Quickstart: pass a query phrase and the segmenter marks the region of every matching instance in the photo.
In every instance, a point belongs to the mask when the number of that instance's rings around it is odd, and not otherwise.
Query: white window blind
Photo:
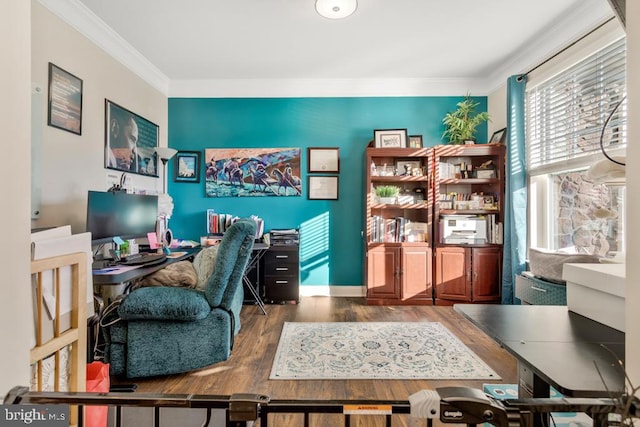
[[[603,141],[606,149],[626,148],[626,104],[623,100],[626,93],[626,48],[625,37],[616,41],[555,76],[526,91],[527,168],[530,172],[553,165],[566,164],[574,159],[585,157],[600,151],[600,137],[605,122],[618,103],[622,102],[611,118],[605,130]]]

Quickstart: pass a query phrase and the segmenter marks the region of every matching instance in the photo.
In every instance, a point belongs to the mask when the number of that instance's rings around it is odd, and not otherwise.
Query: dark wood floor
[[[267,305],[267,316],[263,315],[257,306],[245,305],[241,314],[242,329],[237,337],[232,355],[229,360],[195,372],[159,378],[136,380],[139,393],[181,393],[228,395],[235,393],[255,393],[267,395],[274,399],[356,399],[407,400],[408,396],[420,390],[455,385],[461,385],[481,388],[483,381],[371,380],[269,380],[270,371],[282,327],[284,322],[397,321],[427,321],[440,322],[498,373],[502,380],[493,382],[516,383],[517,373],[515,359],[488,337],[450,307],[416,306],[367,306],[362,298],[304,297],[298,305]]]

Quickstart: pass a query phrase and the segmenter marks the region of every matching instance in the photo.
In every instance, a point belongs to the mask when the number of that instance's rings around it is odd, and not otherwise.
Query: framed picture
[[[196,151],[179,151],[174,158],[174,182],[183,182],[196,183],[200,182],[200,159],[201,153]]]
[[[308,176],[308,199],[321,200],[338,200],[338,176]]]
[[[339,148],[331,148],[309,147],[308,150],[308,173],[338,173],[340,169],[339,158]]]
[[[374,146],[377,148],[407,148],[407,129],[379,129],[374,131]]]
[[[491,144],[505,144],[506,138],[506,128],[504,128],[495,132],[494,132],[489,142]]]
[[[420,160],[396,160],[395,165],[398,176],[422,176],[422,165]]]
[[[143,175],[158,177],[157,156],[155,149],[158,145],[159,127],[148,120],[106,99],[105,104],[105,168]]]
[[[48,125],[54,127],[79,135],[81,135],[82,125],[82,109],[83,81],[70,73],[49,62],[48,101]]]
[[[301,148],[290,148],[207,148],[204,155],[205,169],[205,193],[207,197],[282,197],[301,196],[303,190],[300,176],[301,170]]]
[[[408,137],[409,143],[409,148],[422,148],[423,144],[422,137],[422,135],[411,135]]]

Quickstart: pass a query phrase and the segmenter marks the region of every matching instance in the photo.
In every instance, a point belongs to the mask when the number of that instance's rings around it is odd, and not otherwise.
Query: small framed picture
[[[79,135],[81,135],[82,127],[82,111],[83,81],[74,75],[49,62],[48,114],[48,125],[60,129]]]
[[[308,150],[308,173],[338,173],[340,169],[339,156],[339,148],[331,148],[309,147]]]
[[[410,135],[408,138],[409,144],[408,142],[409,148],[422,148],[423,144],[422,137],[422,135]]]
[[[338,176],[308,176],[308,199],[321,200],[338,200],[338,182],[339,184]]]
[[[407,129],[379,129],[374,131],[374,146],[377,148],[407,148]]]
[[[422,175],[422,168],[421,161],[417,160],[398,160],[395,164],[398,176],[418,176]]]
[[[491,144],[505,144],[506,138],[506,128],[504,128],[495,132],[494,132],[489,142]]]
[[[179,151],[174,158],[174,182],[181,182],[196,183],[200,182],[200,152],[194,151]]]

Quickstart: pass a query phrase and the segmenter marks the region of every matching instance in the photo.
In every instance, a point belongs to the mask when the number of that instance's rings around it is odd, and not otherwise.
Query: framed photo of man
[[[159,127],[150,121],[105,98],[105,168],[143,175],[158,177],[158,160],[155,150],[158,144]]]

